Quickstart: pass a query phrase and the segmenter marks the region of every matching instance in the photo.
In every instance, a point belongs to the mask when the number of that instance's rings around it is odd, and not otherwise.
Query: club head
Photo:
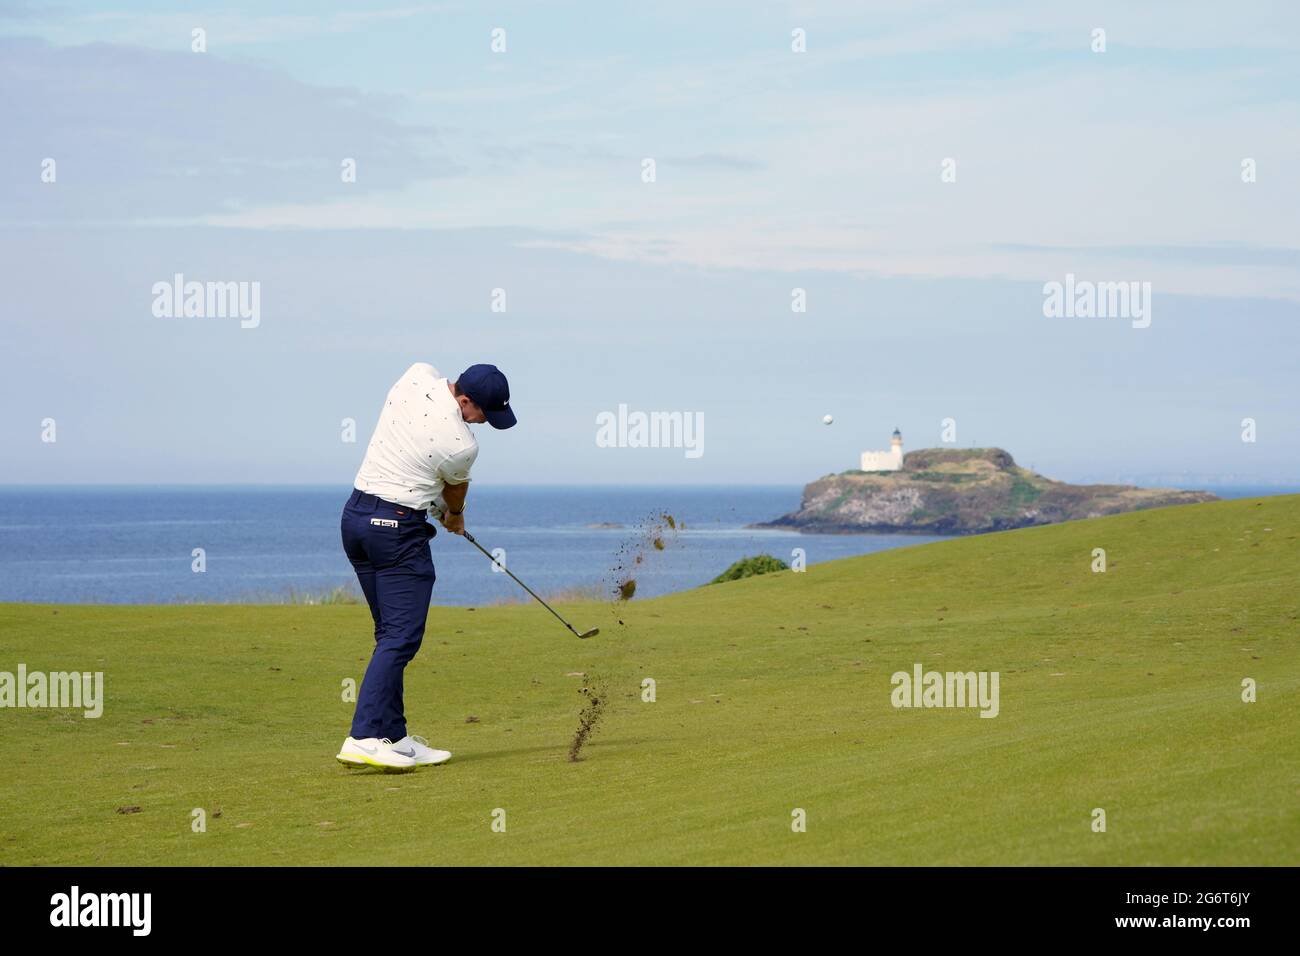
[[[593,628],[588,631],[577,633],[577,637],[580,639],[586,639],[596,635],[599,633],[599,628]]]

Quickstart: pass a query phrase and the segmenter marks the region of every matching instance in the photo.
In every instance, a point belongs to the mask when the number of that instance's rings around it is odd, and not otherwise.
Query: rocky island
[[[824,533],[887,532],[958,535],[1005,530],[1158,507],[1218,500],[1208,492],[1140,488],[1124,485],[1074,485],[1050,479],[1017,465],[1010,454],[998,448],[978,449],[923,449],[907,453],[896,470],[876,471],[853,470],[823,477],[805,486],[800,510],[752,527],[785,528]]]

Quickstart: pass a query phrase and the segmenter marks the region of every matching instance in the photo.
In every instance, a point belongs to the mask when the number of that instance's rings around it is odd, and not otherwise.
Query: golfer
[[[403,706],[403,672],[422,644],[435,575],[428,542],[437,532],[425,513],[432,510],[447,531],[464,534],[464,511],[470,473],[479,448],[467,425],[487,422],[498,430],[515,426],[507,379],[494,365],[472,365],[453,383],[428,363],[416,363],[391,387],[341,518],[342,543],[354,568],[374,620],[375,647],[360,688],[351,729],[336,758],[342,763],[399,772],[446,762],[452,754],[430,747],[423,737],[408,735]]]

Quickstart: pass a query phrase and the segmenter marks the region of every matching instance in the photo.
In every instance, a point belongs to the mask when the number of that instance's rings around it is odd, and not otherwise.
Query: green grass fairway
[[[602,627],[593,640],[578,642],[537,605],[432,609],[424,648],[407,672],[406,703],[413,731],[456,753],[449,765],[400,776],[346,770],[332,759],[353,711],[340,697],[344,678],[361,678],[372,640],[364,606],[0,606],[0,671],[104,671],[107,702],[100,720],[51,709],[1,709],[5,785],[0,803],[0,864],[29,864],[1218,864],[1300,864],[1300,495],[1179,507],[943,542],[716,585],[660,599],[564,605],[577,627]],[[1000,672],[1000,716],[983,720],[974,709],[893,709],[890,676],[917,663],[940,670]],[[566,759],[583,701],[575,671],[604,675],[611,688],[610,708],[579,763]],[[193,809],[207,810],[207,833],[191,832]],[[1093,548],[1106,549],[1108,571],[1091,572]],[[1257,681],[1258,702],[1242,702],[1243,678]],[[791,832],[792,809],[806,810],[807,832]],[[641,681],[657,681],[657,701],[641,702]],[[1107,811],[1107,833],[1091,831],[1096,807]],[[434,560],[476,560],[440,545]],[[492,832],[493,809],[506,810],[506,833]]]

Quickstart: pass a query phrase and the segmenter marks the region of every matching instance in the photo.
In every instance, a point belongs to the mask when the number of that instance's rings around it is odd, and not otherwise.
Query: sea
[[[349,489],[313,486],[188,486],[0,487],[0,602],[144,604],[173,603],[313,603],[338,589],[360,595],[340,542],[339,517]],[[488,550],[501,549],[509,569],[543,596],[609,597],[631,568],[638,599],[703,586],[739,558],[767,553],[791,564],[800,554],[808,564],[941,540],[935,536],[862,534],[826,535],[747,527],[797,509],[802,486],[677,486],[563,487],[474,485],[469,502],[466,526]],[[433,604],[474,606],[529,600],[517,585],[463,538],[441,531],[431,542],[436,575]],[[1284,493],[1295,489],[1233,487],[1212,489],[1223,498]]]

